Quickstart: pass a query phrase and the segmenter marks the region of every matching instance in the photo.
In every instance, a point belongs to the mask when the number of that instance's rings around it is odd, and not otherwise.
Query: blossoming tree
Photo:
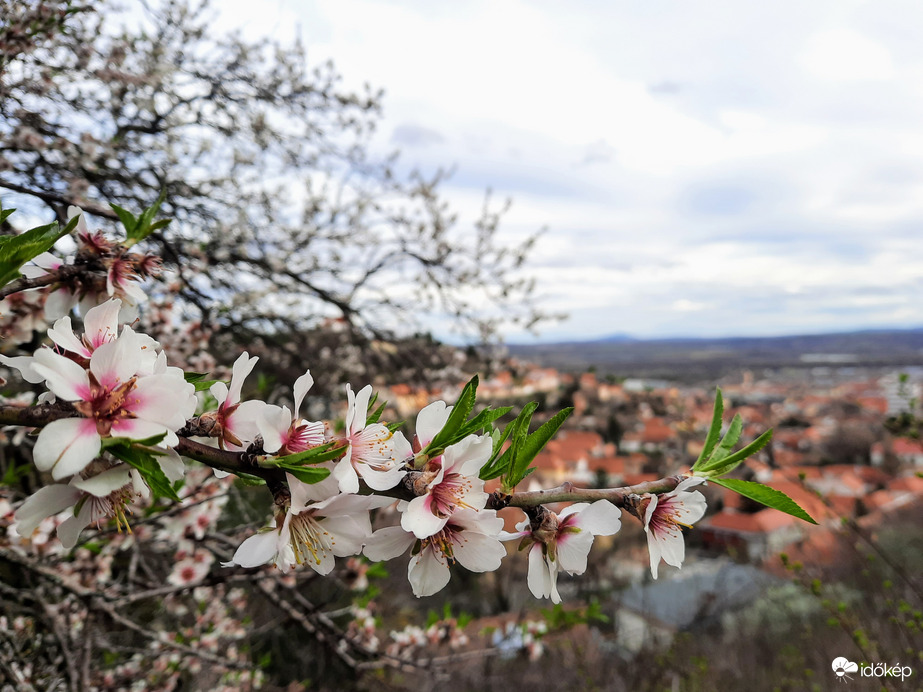
[[[626,512],[641,522],[648,538],[651,572],[657,578],[660,560],[679,568],[684,558],[683,531],[705,514],[705,497],[696,487],[710,481],[811,522],[811,518],[783,493],[726,475],[770,440],[771,430],[735,452],[743,424],[736,416],[723,435],[721,391],[700,457],[687,472],[628,487],[587,489],[568,482],[554,489],[522,489],[536,456],[569,416],[569,408],[530,431],[535,404],[514,410],[477,406],[477,377],[470,379],[454,402],[435,401],[420,411],[410,440],[399,424],[382,420],[386,407],[367,385],[354,392],[350,382],[342,385],[347,405],[343,429],[300,417],[314,381],[308,366],[293,384],[293,408],[245,396],[245,382],[259,363],[245,351],[236,359],[227,382],[176,366],[167,347],[132,326],[146,295],[139,285],[159,267],[158,256],[135,250],[166,222],[155,219],[159,201],[136,216],[119,208],[124,239],[91,230],[81,209],[71,207],[67,225],[52,224],[0,239],[0,312],[10,343],[33,341],[33,330],[48,335],[29,355],[0,355],[0,362],[41,392],[36,400],[7,400],[0,405],[0,416],[19,448],[30,446],[17,431],[35,430],[30,457],[44,484],[23,501],[3,500],[0,514],[12,515],[9,539],[0,556],[34,579],[47,579],[60,592],[49,627],[75,688],[121,684],[150,656],[162,667],[164,690],[176,681],[172,674],[188,673],[186,660],[213,665],[218,680],[231,688],[260,683],[259,670],[242,650],[220,656],[215,650],[245,638],[246,595],[230,586],[238,574],[348,663],[371,660],[420,665],[420,658],[380,646],[362,608],[352,607],[353,623],[342,629],[307,601],[296,574],[331,576],[339,567],[361,572],[368,565],[410,554],[406,572],[412,593],[420,598],[442,591],[460,568],[479,573],[495,571],[508,557],[504,541],[515,539],[529,552],[526,586],[536,598],[560,603],[559,574],[582,575],[595,536],[617,534]],[[221,512],[220,492],[230,475],[264,488],[268,519],[206,551],[200,542]],[[95,677],[88,672],[91,653],[74,654],[72,631],[96,617],[148,640],[150,648]],[[205,584],[215,573],[226,603],[200,602],[205,613],[177,639],[168,632],[188,614],[180,598],[168,612],[174,621],[142,625],[120,612],[123,605],[158,596],[167,599]],[[144,542],[165,541],[173,530],[183,536],[169,561],[168,587],[148,585],[138,593],[137,565],[120,566],[114,584],[101,577],[82,580],[72,569],[111,569],[127,546],[141,556]],[[497,512],[510,506],[523,512],[515,533],[506,533]],[[50,253],[56,241],[76,233],[77,253],[63,258]],[[23,680],[33,680],[34,669],[10,669]],[[22,324],[22,304],[28,305],[30,322]],[[119,533],[106,543],[109,521]],[[82,327],[74,329],[74,309],[81,315]],[[268,573],[290,581],[263,581]],[[82,550],[91,554],[69,563]],[[1,587],[24,599],[16,588]],[[227,557],[214,566],[214,554]]]

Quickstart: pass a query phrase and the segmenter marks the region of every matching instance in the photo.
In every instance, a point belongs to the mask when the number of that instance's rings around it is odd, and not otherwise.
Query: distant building
[[[751,566],[736,564],[726,559],[711,559],[687,564],[682,571],[656,581],[636,585],[623,592],[615,618],[618,645],[628,653],[637,653],[646,646],[668,647],[677,632],[705,626],[718,620],[727,613],[744,607],[754,602],[771,587],[781,583],[780,579]]]

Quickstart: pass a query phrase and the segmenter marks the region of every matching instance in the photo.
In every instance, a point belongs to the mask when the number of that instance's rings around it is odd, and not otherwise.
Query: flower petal
[[[102,344],[94,351],[90,359],[90,369],[99,384],[105,387],[113,388],[128,381],[137,371],[141,361],[141,351],[138,343],[129,337]]]
[[[707,508],[707,503],[706,499],[702,493],[698,491],[686,492],[676,498],[673,505],[674,520],[688,525],[693,524],[703,517]]]
[[[90,502],[86,502],[81,508],[78,514],[70,517],[60,524],[57,529],[57,536],[65,550],[70,550],[76,545],[80,532],[91,523],[102,519],[105,515],[100,514],[94,510],[94,503]]]
[[[493,571],[499,568],[502,560],[506,555],[506,548],[497,538],[475,532],[466,532],[460,542],[456,542],[453,546],[453,555],[461,565],[472,572],[486,572]]]
[[[111,299],[87,311],[84,320],[84,332],[93,349],[116,339],[118,335],[118,316],[122,306],[122,301],[118,299]]]
[[[209,389],[210,394],[215,398],[220,407],[228,398],[228,386],[223,382],[218,381],[214,383]]]
[[[240,404],[234,412],[226,419],[226,426],[238,439],[247,444],[253,441],[259,434],[259,429],[257,423],[263,410],[268,405],[264,402],[259,400],[250,400]]]
[[[82,418],[70,418],[55,421],[47,425],[40,433],[33,451],[33,456],[36,467],[42,471],[51,471],[53,478],[57,480],[80,472],[100,454],[101,440],[94,420]]]
[[[72,486],[63,484],[52,484],[41,488],[32,495],[16,510],[14,517],[16,530],[23,538],[29,538],[35,529],[45,518],[52,516],[77,503],[81,496],[81,492]]]
[[[554,603],[560,603],[561,599],[557,591],[556,582],[557,577],[556,568],[549,563],[543,554],[542,545],[537,543],[530,550],[527,582],[530,590],[536,598],[543,598],[550,597]]]
[[[82,356],[88,358],[92,355],[92,351],[86,347],[81,340],[76,337],[71,324],[71,320],[68,315],[59,319],[54,323],[53,327],[48,329],[48,335],[52,341],[63,349]]]
[[[247,568],[256,567],[267,563],[273,560],[278,550],[279,540],[279,533],[275,530],[268,530],[259,532],[243,541],[236,551],[231,561],[222,563],[223,568],[235,565]]]
[[[181,456],[173,448],[167,448],[164,454],[156,458],[159,464],[169,481],[174,482],[183,478],[185,473],[185,464]]]
[[[130,472],[130,467],[126,465],[120,465],[86,479],[77,479],[71,484],[76,488],[97,497],[104,497],[108,495],[112,492],[127,485],[131,481]]]
[[[0,354],[0,362],[9,367],[18,370],[25,381],[33,384],[37,384],[44,381],[46,377],[32,369],[35,362],[34,357],[28,356],[23,356],[11,357]]]
[[[605,500],[600,500],[591,504],[582,511],[572,520],[573,524],[595,535],[609,536],[617,533],[621,527],[621,511],[613,504]]]
[[[358,475],[349,458],[349,453],[346,454],[334,467],[331,475],[337,479],[341,493],[358,493],[359,489],[359,480]]]
[[[587,557],[593,543],[593,534],[585,529],[580,529],[578,533],[571,533],[567,532],[560,534],[557,542],[556,553],[559,568],[574,574],[582,574],[587,568]]]
[[[367,385],[357,393],[347,416],[350,420],[347,423],[346,429],[347,435],[352,435],[358,433],[366,428],[368,413],[368,407],[372,392],[372,385]],[[351,418],[349,415],[350,411],[352,414]]]
[[[365,512],[365,521],[358,520],[351,516],[326,517],[318,522],[320,526],[333,535],[332,554],[338,557],[356,555],[362,552],[363,545],[372,534],[368,520],[368,514]]]
[[[256,422],[259,433],[263,439],[263,450],[269,454],[273,454],[278,451],[287,440],[292,421],[292,415],[288,408],[274,405],[266,405]]]
[[[257,357],[250,358],[248,352],[244,351],[235,362],[232,369],[232,376],[226,400],[222,403],[229,405],[234,405],[240,401],[241,390],[243,383],[246,378],[252,371],[259,358]]]
[[[446,586],[450,579],[450,570],[443,556],[437,556],[431,545],[415,557],[411,558],[408,568],[408,577],[414,594],[418,597],[430,596],[436,593]]]
[[[681,569],[685,554],[685,542],[681,530],[677,529],[676,534],[666,534],[659,536],[655,536],[663,562]]]
[[[363,480],[372,490],[383,491],[388,490],[395,487],[401,480],[406,475],[406,471],[396,465],[392,468],[380,469],[374,467],[363,463],[360,467]]]
[[[86,370],[75,362],[47,348],[37,350],[33,359],[32,370],[42,376],[48,389],[57,396],[69,401],[83,400],[88,402],[91,398],[91,393],[89,381]]]
[[[441,430],[447,421],[453,407],[447,406],[445,401],[438,400],[425,407],[418,413],[416,421],[416,434],[422,449],[425,448]]]
[[[159,423],[149,421],[140,419],[125,418],[113,421],[111,427],[111,435],[114,437],[123,437],[135,440],[141,440],[167,433],[168,439],[171,431],[165,426]]]
[[[293,390],[294,396],[294,413],[296,417],[299,415],[300,409],[304,399],[307,393],[314,384],[314,380],[308,369],[305,374],[296,379]]]
[[[398,526],[393,526],[380,529],[373,533],[366,542],[363,552],[369,559],[376,562],[389,560],[402,554],[408,550],[416,539],[412,534],[408,533]]]
[[[432,512],[432,496],[428,494],[419,496],[410,501],[405,512],[401,515],[401,525],[404,530],[411,532],[418,538],[422,539],[434,535],[446,525],[449,517],[441,518]]]

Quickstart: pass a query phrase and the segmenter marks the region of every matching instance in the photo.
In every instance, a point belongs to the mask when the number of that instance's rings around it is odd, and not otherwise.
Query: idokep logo
[[[858,664],[851,662],[844,657],[838,657],[832,661],[832,668],[837,677],[838,681],[844,681],[853,679],[848,673],[854,673],[858,672],[859,668]]]
[[[844,657],[838,657],[832,661],[832,668],[839,681],[845,682],[854,678],[849,673],[859,673],[861,677],[867,677],[880,678],[884,677],[905,679],[911,676],[913,671],[910,666],[902,666],[898,663],[891,665],[884,663],[862,664],[861,667],[856,663],[850,661]]]

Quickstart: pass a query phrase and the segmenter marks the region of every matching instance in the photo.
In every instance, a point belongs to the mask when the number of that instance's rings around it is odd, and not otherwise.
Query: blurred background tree
[[[439,190],[446,171],[399,173],[397,154],[381,158],[372,153],[371,139],[381,114],[383,92],[367,87],[360,94],[344,88],[332,63],[308,67],[304,47],[217,33],[206,1],[166,0],[125,14],[113,2],[85,3],[57,0],[28,3],[0,0],[0,188],[31,196],[63,221],[70,203],[104,216],[109,202],[137,212],[165,191],[162,213],[176,220],[153,239],[168,268],[162,286],[178,293],[183,318],[213,327],[211,350],[231,352],[242,346],[273,359],[285,378],[311,364],[321,389],[348,376],[368,379],[383,372],[398,380],[439,371],[458,357],[426,336],[429,315],[484,343],[494,338],[500,325],[533,326],[545,318],[533,295],[533,280],[520,271],[534,237],[521,244],[503,245],[497,227],[505,207],[485,199],[482,216],[463,227]]]

